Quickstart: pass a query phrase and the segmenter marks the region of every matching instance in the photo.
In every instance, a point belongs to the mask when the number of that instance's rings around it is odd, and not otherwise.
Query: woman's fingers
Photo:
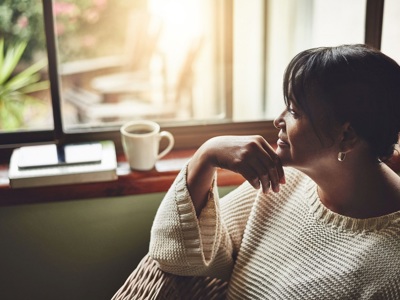
[[[266,174],[264,174],[260,176],[260,180],[263,192],[264,193],[268,193],[269,190],[271,186],[269,178],[270,177]]]
[[[283,168],[278,157],[278,159],[272,157],[269,159],[264,159],[264,161],[262,164],[266,173],[267,175],[268,173],[268,180],[270,184],[273,191],[275,192],[279,192],[280,188],[280,184],[282,183],[281,178],[284,178],[284,173]],[[262,177],[266,177],[265,175]]]
[[[280,188],[280,186],[278,174],[277,170],[274,168],[269,170],[269,176],[272,189],[275,192],[279,192]]]
[[[270,166],[266,167],[261,164],[259,164],[256,171],[255,172],[257,175],[257,180],[259,180],[263,191],[264,193],[268,193],[271,188],[274,192],[279,192],[280,188],[280,180],[277,169],[276,167]]]
[[[278,193],[280,184],[284,182],[284,171],[280,160],[274,149],[260,136],[225,136],[215,138],[208,145],[209,155],[214,166],[225,168],[241,174],[255,189],[262,187],[264,193],[266,193],[271,189]]]
[[[245,179],[255,188],[257,189],[262,188],[263,193],[268,193],[271,189],[275,192],[279,192],[280,188],[280,186],[278,174],[276,170],[272,169],[270,169],[267,174],[265,168],[263,173],[259,173],[255,170],[244,172],[240,172]]]
[[[258,177],[254,178],[248,179],[249,183],[256,189],[259,189],[260,187],[260,181]]]
[[[262,150],[260,151],[261,155],[258,157],[258,161],[256,163],[253,167],[254,168],[261,185],[264,193],[268,193],[271,187],[274,192],[279,192],[281,183],[284,183],[284,171],[280,160],[278,156],[275,152],[273,148],[263,139],[261,139]]]
[[[263,164],[267,166],[272,162],[273,166],[277,172],[278,178],[279,178],[278,182],[282,184],[286,183],[285,182],[284,172],[283,167],[281,161],[279,157],[276,153],[274,148],[264,140],[262,141],[264,141],[262,145],[264,149],[267,153],[269,157],[265,156],[267,157],[266,161],[264,158]]]
[[[264,164],[266,163],[258,159],[251,159],[251,160],[244,162],[236,171],[242,175],[254,188],[258,189],[261,187],[264,193],[268,193],[271,189],[275,192],[279,192],[280,188],[280,179],[278,170],[279,168],[272,163]]]

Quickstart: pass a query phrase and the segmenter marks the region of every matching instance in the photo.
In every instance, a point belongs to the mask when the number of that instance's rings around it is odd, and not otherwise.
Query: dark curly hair
[[[360,44],[353,45],[343,45],[335,47],[323,47],[310,49],[302,52],[295,56],[289,64],[285,72],[283,85],[285,104],[289,106],[291,101],[295,101],[310,119],[317,134],[322,134],[321,128],[316,128],[314,121],[317,116],[313,116],[308,106],[308,98],[313,97],[331,112],[326,121],[329,124],[349,122],[357,134],[369,144],[373,155],[383,161],[388,159],[393,155],[395,147],[399,140],[400,124],[400,66],[392,59],[381,52],[368,46]]]

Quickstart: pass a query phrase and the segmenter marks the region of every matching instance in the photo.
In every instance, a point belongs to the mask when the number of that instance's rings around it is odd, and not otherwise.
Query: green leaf
[[[7,50],[4,57],[4,61],[1,69],[0,70],[0,84],[3,84],[10,76],[19,62],[25,49],[27,45],[27,43],[25,42],[21,42],[15,46],[8,49]]]
[[[4,124],[1,126],[5,129],[14,129],[18,127],[19,125],[23,123],[23,111],[24,107],[19,104],[21,103],[8,101],[3,106],[3,113],[2,111],[3,116],[3,120],[5,120]]]
[[[28,85],[39,80],[40,80],[40,76],[36,73],[45,66],[47,65],[47,64],[46,60],[42,60],[32,65],[20,73],[16,75],[7,82],[6,82],[5,86],[11,90],[15,90],[23,88]]]
[[[27,86],[22,89],[21,90],[22,93],[27,94],[31,93],[48,89],[50,86],[50,82],[46,80],[47,81],[43,81],[31,84],[32,85]]]
[[[4,39],[0,39],[0,71],[3,67],[4,57]]]
[[[45,59],[38,61],[30,66],[14,77],[15,78],[26,76],[31,76],[31,75],[36,73],[46,66],[47,64],[47,60]]]
[[[41,100],[29,94],[38,91],[48,89],[50,85],[48,80],[41,81],[41,74],[38,72],[47,65],[47,61],[43,60],[36,62],[18,73],[15,72],[15,69],[20,62],[22,56],[28,44],[24,42],[8,47],[5,51],[5,41],[0,38],[0,129],[16,129],[21,128],[25,121],[24,116],[24,112],[32,105],[44,104]]]
[[[9,92],[16,91],[17,91],[31,84],[39,81],[40,79],[40,75],[38,74],[34,74],[28,77],[24,76],[25,77],[21,77],[17,80],[13,80],[8,82],[4,85],[4,89],[8,90]]]

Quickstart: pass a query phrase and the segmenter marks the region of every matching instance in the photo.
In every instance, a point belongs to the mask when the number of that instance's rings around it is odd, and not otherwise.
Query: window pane
[[[195,119],[199,120],[221,118],[224,114],[222,98],[219,94],[221,81],[217,75],[221,68],[220,49],[216,29],[218,19],[216,7],[219,1],[211,0],[112,0],[79,0],[61,1],[55,0],[54,9],[63,109],[63,120],[67,130],[75,127],[117,124],[128,120],[148,118],[160,121],[182,121]]]
[[[347,43],[364,43],[366,0],[271,0],[267,1],[259,0],[235,0],[234,19],[235,28],[234,37],[235,42],[234,55],[234,86],[233,99],[235,120],[272,119],[278,115],[283,107],[282,82],[284,70],[292,57],[299,52],[308,48],[322,46],[332,46]],[[260,67],[265,65],[265,70]],[[264,27],[266,31],[261,30]]]
[[[47,130],[53,128],[51,104],[47,67],[47,58],[44,29],[42,0],[1,0],[0,5],[0,132],[13,132],[25,130]]]
[[[382,41],[381,48],[383,52],[391,57],[400,63],[400,18],[399,20],[400,12],[400,1],[396,0],[386,0],[384,4],[383,30],[382,35]]]
[[[218,6],[227,1],[199,0],[138,0],[134,1],[124,0],[111,1],[103,0],[71,1],[54,2],[63,105],[63,117],[67,130],[79,127],[121,123],[127,120],[147,118],[160,121],[172,121],[174,125],[186,120],[212,120],[231,119],[228,107],[232,107],[234,121],[249,121],[274,118],[282,108],[282,95],[281,88],[283,71],[290,59],[301,50],[312,47],[364,42],[366,0],[269,0],[234,0],[233,20],[233,67],[222,64],[230,62],[221,55],[225,35],[221,28],[232,25],[224,22]],[[224,68],[233,69],[233,83],[226,83]],[[227,98],[229,85],[233,87],[233,103]]]

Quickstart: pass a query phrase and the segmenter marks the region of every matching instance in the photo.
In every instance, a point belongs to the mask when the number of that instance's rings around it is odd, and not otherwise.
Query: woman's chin
[[[288,152],[284,150],[287,150],[285,149],[281,149],[279,146],[276,150],[276,154],[277,154],[283,166],[289,166],[291,160]]]

